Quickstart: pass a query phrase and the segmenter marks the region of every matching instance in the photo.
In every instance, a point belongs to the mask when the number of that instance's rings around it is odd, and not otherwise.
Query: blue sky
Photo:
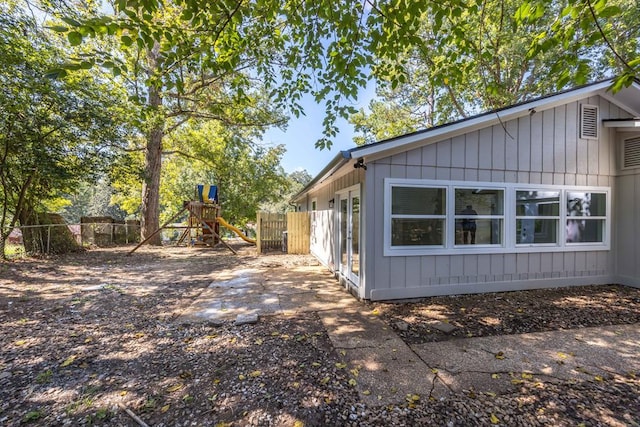
[[[353,127],[345,120],[338,121],[339,133],[333,140],[333,144],[330,150],[320,150],[314,147],[315,142],[322,137],[322,122],[324,118],[324,106],[316,104],[310,95],[309,95],[303,98],[302,103],[306,115],[298,118],[292,117],[285,132],[276,129],[268,130],[263,139],[265,143],[284,144],[287,150],[282,160],[282,165],[286,172],[290,173],[296,170],[305,169],[314,177],[319,173],[322,168],[341,151],[355,147],[352,139],[354,134]],[[375,94],[375,84],[371,81],[368,86],[360,91],[358,101],[352,105],[357,109],[367,106]]]

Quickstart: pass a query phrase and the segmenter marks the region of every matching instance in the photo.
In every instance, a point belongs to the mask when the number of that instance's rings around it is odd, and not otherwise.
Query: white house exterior
[[[640,106],[640,81],[613,95],[608,89],[612,81],[604,81],[426,130],[339,153],[308,186],[292,200],[302,209],[312,211],[311,252],[333,271],[358,298],[378,300],[563,286],[616,283],[640,287]]]

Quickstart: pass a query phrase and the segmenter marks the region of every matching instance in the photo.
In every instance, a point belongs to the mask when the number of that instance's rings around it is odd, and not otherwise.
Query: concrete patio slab
[[[362,402],[371,405],[407,403],[407,395],[421,399],[440,398],[452,393],[475,392],[508,393],[524,382],[582,380],[598,382],[640,371],[640,327],[636,325],[612,326],[528,334],[459,339],[408,346],[390,327],[347,292],[321,265],[290,268],[274,268],[246,269],[223,273],[218,281],[212,282],[183,314],[178,321],[217,323],[245,318],[255,319],[261,316],[286,315],[312,311],[318,314],[338,355],[346,365]]]
[[[476,391],[503,393],[518,386],[522,381],[585,380],[599,382],[615,376],[624,376],[631,372],[640,372],[640,327],[636,325],[620,325],[572,330],[463,339],[441,342],[413,345],[413,349],[427,365],[439,370],[439,378],[454,392],[472,389]]]

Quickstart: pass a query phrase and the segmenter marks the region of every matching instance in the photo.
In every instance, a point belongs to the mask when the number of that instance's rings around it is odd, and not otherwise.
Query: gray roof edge
[[[306,186],[290,199],[290,203],[294,202],[300,199],[303,195],[309,191],[317,184],[337,171],[348,160],[352,158],[351,154],[351,150],[342,150],[309,182]]]
[[[513,104],[500,108],[487,111],[468,117],[429,128],[423,129],[417,131],[353,148],[349,150],[354,158],[359,157],[361,152],[365,155],[370,155],[374,152],[376,153],[383,152],[396,146],[395,144],[403,145],[403,139],[408,144],[417,138],[424,137],[425,139],[440,132],[445,133],[458,127],[493,118],[497,115],[507,115],[512,112],[518,110],[525,110],[530,107],[535,108],[551,102],[557,99],[569,96],[575,93],[591,89],[596,92],[606,89],[612,84],[615,78],[609,78],[583,85]],[[640,80],[634,78],[633,86],[640,88]]]

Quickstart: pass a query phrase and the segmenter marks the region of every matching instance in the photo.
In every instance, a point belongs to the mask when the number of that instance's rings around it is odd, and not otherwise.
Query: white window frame
[[[513,228],[515,247],[519,249],[524,248],[557,248],[561,246],[564,238],[563,229],[564,225],[563,216],[563,202],[566,206],[566,201],[562,199],[566,192],[564,192],[562,186],[552,186],[531,185],[527,186],[518,186],[514,188],[513,195],[514,197],[513,204],[515,219],[513,226]],[[558,196],[559,212],[557,216],[537,216],[517,215],[516,209],[517,203],[517,191],[541,191],[558,192]],[[543,220],[555,220],[557,224],[557,228],[556,243],[517,243],[517,220],[527,220],[525,219],[534,220],[540,219]]]
[[[610,250],[612,193],[610,187],[576,186],[483,182],[425,180],[417,179],[385,178],[384,183],[383,236],[383,256],[450,255],[549,252],[573,252]],[[391,246],[391,190],[392,186],[415,187],[446,188],[446,213],[445,224],[446,234],[444,247],[440,246]],[[500,189],[504,190],[504,214],[501,245],[455,245],[455,188],[462,189],[467,188]],[[524,244],[516,244],[516,191],[560,191],[560,209],[558,237],[557,244],[542,243]],[[567,217],[566,192],[606,193],[606,216],[588,218],[604,220],[604,237],[603,242],[566,243],[566,225]],[[544,217],[549,219],[554,217]]]
[[[503,206],[503,210],[501,215],[474,215],[473,219],[478,220],[495,219],[502,220],[502,227],[500,234],[503,240],[498,244],[476,244],[472,246],[463,244],[456,244],[455,239],[455,233],[456,221],[471,217],[455,212],[455,190],[473,190],[477,189],[486,190],[499,190],[503,192],[503,204],[506,204],[506,188],[501,184],[497,185],[494,183],[490,185],[485,185],[486,183],[479,185],[471,185],[467,182],[465,185],[454,185],[449,188],[453,193],[451,196],[451,200],[447,200],[451,207],[451,213],[447,215],[453,219],[452,229],[448,230],[447,239],[449,243],[448,247],[469,249],[484,248],[499,248],[504,247],[505,243],[506,206]]]
[[[413,252],[415,248],[422,249],[426,247],[432,250],[435,248],[441,249],[447,247],[449,214],[448,197],[448,190],[446,185],[428,185],[413,184],[409,182],[396,185],[392,183],[385,188],[385,200],[389,200],[388,213],[385,206],[385,217],[389,220],[385,221],[385,225],[388,229],[385,233],[385,248],[391,248],[391,223],[394,218],[401,219],[432,219],[444,221],[444,245],[440,245],[416,246],[412,245],[400,246],[393,246],[393,248],[402,248],[407,251]],[[391,204],[392,186],[400,187],[429,188],[445,190],[445,211],[444,215],[426,214],[393,214]]]

